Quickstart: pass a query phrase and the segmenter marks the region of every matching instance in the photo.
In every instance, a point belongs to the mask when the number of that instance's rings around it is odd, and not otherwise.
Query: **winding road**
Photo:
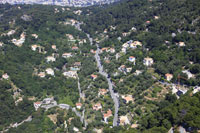
[[[99,46],[100,45],[96,44],[97,48],[96,52],[95,57],[97,64],[98,69],[99,67],[99,73],[105,77],[106,77],[109,87],[109,90],[112,98],[114,102],[115,111],[114,116],[113,122],[113,126],[118,126],[117,121],[118,121],[118,117],[119,103],[118,97],[116,96],[113,89],[113,85],[110,78],[109,78],[107,73],[103,70],[103,66],[102,66],[99,54],[100,52]]]

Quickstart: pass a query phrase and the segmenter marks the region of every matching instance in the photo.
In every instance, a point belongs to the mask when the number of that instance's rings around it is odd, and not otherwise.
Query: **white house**
[[[129,47],[129,43],[125,43],[121,46],[124,48],[128,48]]]
[[[182,73],[185,73],[187,75],[188,79],[195,77],[194,76],[191,72],[187,70],[183,70]]]
[[[110,52],[113,53],[115,53],[115,49],[114,48],[110,48]]]
[[[42,105],[42,102],[38,101],[39,102],[34,102],[34,107],[37,112],[38,108]]]
[[[36,34],[32,34],[32,38],[33,36],[36,40],[38,37],[38,35]]]
[[[9,78],[9,75],[6,73],[2,75],[2,78],[6,80],[10,79]]]
[[[56,58],[52,56],[47,56],[46,58],[47,62],[55,62],[56,60]]]
[[[166,75],[165,73],[166,80],[169,81],[173,78],[173,75],[168,73]]]
[[[196,92],[200,92],[200,87],[198,86],[193,89],[193,94],[198,93]]]
[[[144,58],[143,63],[145,66],[149,66],[153,65],[154,62],[152,58],[146,57],[148,58]]]
[[[54,76],[54,70],[51,68],[47,68],[46,71],[47,74]]]
[[[4,45],[1,41],[0,43],[0,47],[2,47]]]
[[[134,56],[130,56],[129,59],[129,61],[134,63],[135,66],[135,64],[136,58]]]
[[[124,126],[125,125],[130,124],[130,122],[127,116],[120,116],[120,125]]]
[[[38,45],[34,44],[36,45],[32,45],[31,48],[33,51],[36,51],[38,47]]]
[[[13,30],[10,30],[7,34],[8,36],[12,35],[17,31]]]
[[[67,58],[72,57],[72,53],[63,53],[62,57],[65,58]]]
[[[41,78],[44,78],[46,76],[45,72],[41,72],[37,75]]]
[[[142,43],[138,41],[134,41],[134,42],[130,44],[130,48],[135,49],[138,47],[136,46],[142,46]]]
[[[122,48],[122,53],[126,53],[126,48]]]
[[[76,107],[77,109],[81,109],[82,105],[82,103],[76,103]]]
[[[180,47],[184,47],[185,46],[185,42],[179,42],[178,45]]]
[[[132,67],[128,68],[126,68],[126,72],[128,72],[128,73],[132,71]]]
[[[66,71],[68,72],[64,72],[63,75],[67,77],[74,78],[76,79],[77,77],[77,71]]]

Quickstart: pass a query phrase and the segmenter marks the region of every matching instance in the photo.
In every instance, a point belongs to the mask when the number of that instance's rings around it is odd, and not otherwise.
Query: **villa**
[[[143,63],[145,66],[149,66],[153,65],[154,62],[152,58],[146,57],[148,58],[144,58]]]
[[[112,111],[110,109],[105,113],[103,114],[104,122],[107,123],[108,123],[108,118],[112,116]]]
[[[47,74],[54,76],[54,70],[51,68],[47,68],[46,71]]]
[[[93,105],[93,110],[99,111],[98,110],[102,109],[101,103],[95,103],[97,104]]]

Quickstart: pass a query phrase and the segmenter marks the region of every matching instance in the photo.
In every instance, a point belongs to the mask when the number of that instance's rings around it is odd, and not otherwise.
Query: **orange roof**
[[[99,76],[92,74],[91,77],[93,78],[97,78]]]
[[[71,48],[73,49],[77,49],[79,48],[75,46],[73,47]]]
[[[132,101],[133,99],[134,98],[128,96],[124,98],[126,101]]]
[[[41,102],[39,101],[37,102],[33,103],[35,104],[41,104]]]
[[[167,77],[173,76],[173,75],[168,73],[164,75]]]
[[[109,91],[105,89],[101,89],[99,90],[101,95],[104,95]]]
[[[134,56],[130,56],[129,58],[136,58]]]
[[[108,112],[104,114],[104,118],[108,118],[108,117],[112,116],[112,111],[110,109],[107,111]]]
[[[145,22],[149,24],[150,22],[151,21],[147,21]]]
[[[76,106],[82,106],[82,103],[76,103]]]

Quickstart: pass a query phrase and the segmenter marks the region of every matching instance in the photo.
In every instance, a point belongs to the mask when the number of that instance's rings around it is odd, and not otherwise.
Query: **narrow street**
[[[115,112],[113,122],[113,126],[117,126],[118,124],[117,125],[118,118],[119,102],[118,98],[115,94],[113,89],[113,85],[110,78],[109,78],[107,73],[103,70],[103,67],[100,60],[99,52],[100,52],[99,46],[100,45],[96,44],[97,48],[96,55],[95,53],[95,58],[97,62],[97,66],[99,69],[99,73],[105,77],[106,77],[109,87],[109,90],[112,98],[114,102]]]

